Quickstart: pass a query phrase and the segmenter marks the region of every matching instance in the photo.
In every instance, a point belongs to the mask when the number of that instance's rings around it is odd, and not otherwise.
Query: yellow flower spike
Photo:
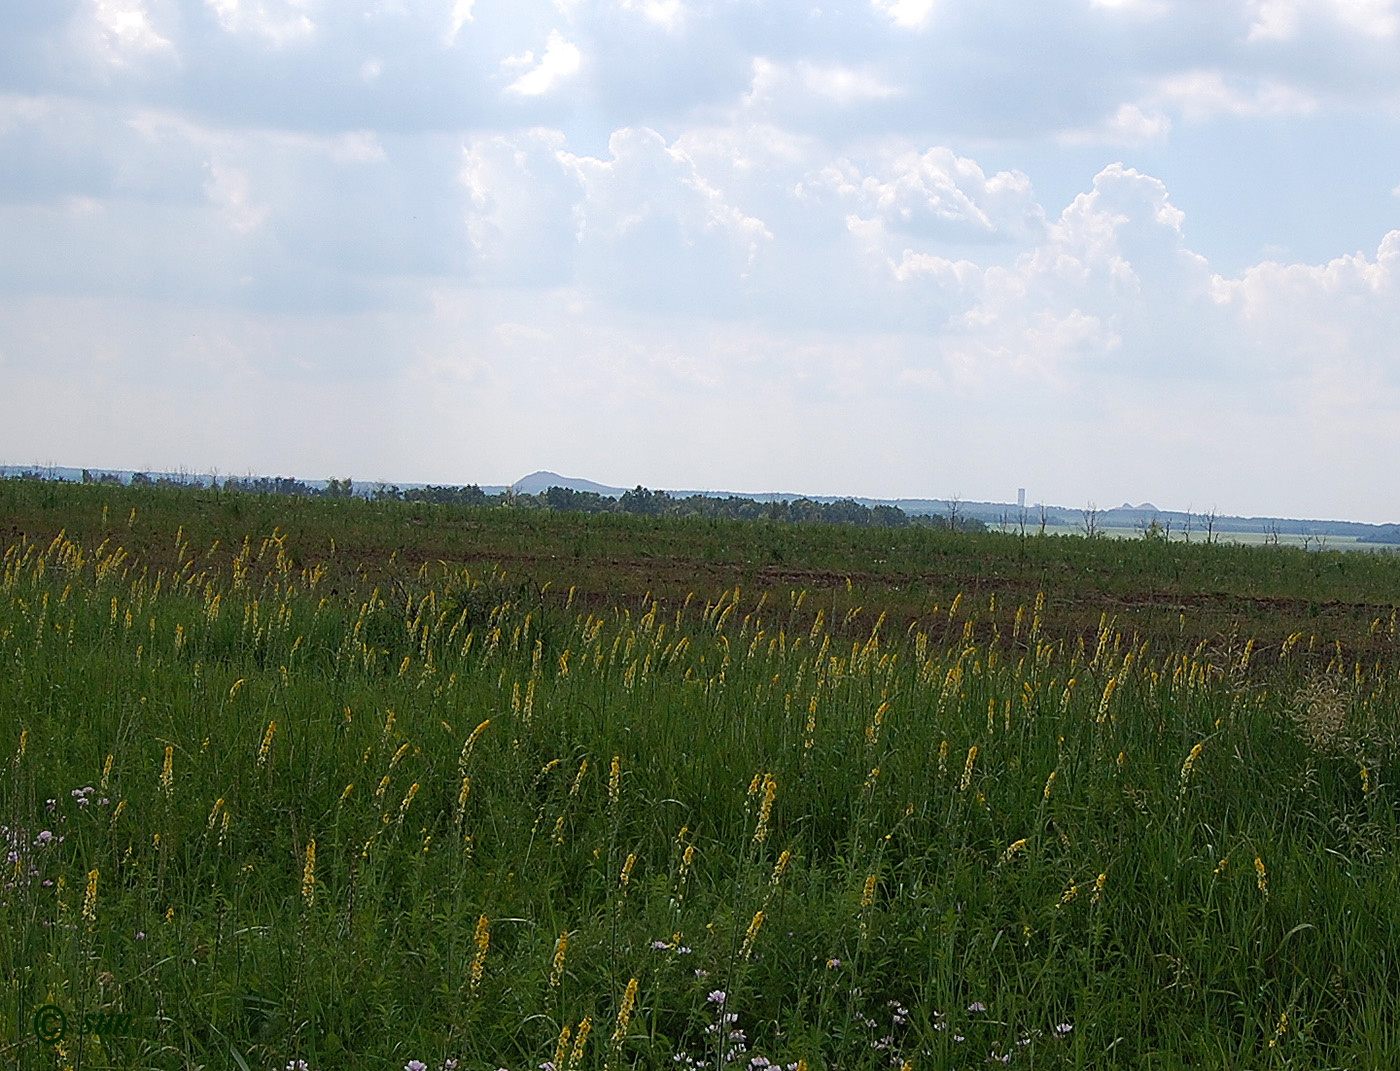
[[[755,913],[748,928],[739,953],[739,958],[746,961],[751,953],[754,943],[765,918],[764,912],[760,910]]]
[[[610,806],[615,809],[618,805],[620,797],[620,779],[621,769],[620,756],[614,755],[611,761],[609,777],[608,792]]]
[[[315,840],[311,839],[307,845],[302,884],[302,897],[307,907],[313,906],[316,892],[316,853]]]
[[[160,781],[162,790],[167,799],[171,799],[173,788],[173,745],[166,745]]]
[[[548,987],[552,990],[557,988],[562,980],[569,938],[568,931],[562,933],[556,941]]]
[[[637,858],[636,853],[633,852],[628,854],[621,871],[619,880],[620,888],[625,892],[630,882],[630,878]]]
[[[569,793],[570,797],[575,797],[578,793],[589,765],[588,759],[586,757],[581,761],[579,769],[574,779]]]
[[[1043,798],[1047,803],[1050,798],[1053,786],[1057,777],[1057,770],[1052,770],[1049,774],[1045,783],[1043,794]]]
[[[397,817],[397,822],[401,824],[410,806],[417,794],[420,788],[419,783],[414,782],[407,791],[401,803]]]
[[[266,763],[273,740],[276,728],[276,720],[271,720],[265,732],[258,753],[256,763],[256,768],[261,770]]]
[[[618,1013],[615,1029],[612,1038],[614,1045],[619,1045],[625,1038],[636,1002],[638,986],[638,979],[632,976],[625,990],[623,1000]]]
[[[1027,838],[1021,838],[1011,843],[1002,855],[1002,863],[1010,862],[1014,857],[1025,849],[1028,842]]]
[[[1106,882],[1106,872],[1099,874],[1094,883],[1094,889],[1091,898],[1091,903],[1096,904],[1100,901],[1103,889]]]
[[[1261,857],[1256,856],[1254,863],[1256,874],[1256,884],[1262,896],[1267,899],[1269,894],[1268,883],[1268,874],[1264,863]]]
[[[694,845],[688,845],[683,853],[679,876],[681,882],[685,881],[693,864],[694,857],[696,852]]]
[[[561,1029],[557,1042],[552,1067],[557,1071],[565,1066],[565,1059],[568,1054],[572,1032],[570,1026],[565,1024]]]
[[[476,927],[474,942],[475,946],[475,951],[469,971],[469,982],[471,995],[475,996],[478,991],[484,970],[484,965],[490,942],[490,924],[486,914],[481,914]]]
[[[776,779],[770,774],[764,774],[762,785],[763,797],[760,807],[757,825],[753,839],[755,843],[763,843],[767,838],[772,809],[777,789]]]
[[[585,1046],[592,1028],[592,1018],[586,1015],[580,1022],[577,1029],[575,1042],[569,1057],[569,1071],[574,1071],[582,1062]],[[563,1071],[562,1067],[556,1064],[557,1071]]]
[[[95,868],[88,873],[82,913],[82,918],[91,926],[95,925],[98,894],[99,871]]]
[[[974,744],[969,748],[965,764],[965,768],[960,783],[959,790],[965,792],[971,784],[974,766],[979,749],[978,745]]]
[[[778,860],[774,868],[770,881],[770,886],[777,887],[780,883],[790,862],[791,854],[790,850],[785,849],[780,855]]]
[[[1182,765],[1180,773],[1180,789],[1184,792],[1195,765],[1203,749],[1203,742],[1198,742],[1192,749]]]

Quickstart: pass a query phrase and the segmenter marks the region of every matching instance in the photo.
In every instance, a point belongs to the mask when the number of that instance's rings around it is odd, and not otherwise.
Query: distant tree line
[[[657,517],[692,517],[784,523],[820,523],[893,528],[913,525],[948,528],[948,518],[934,515],[909,515],[897,507],[881,504],[868,506],[849,498],[826,502],[803,498],[788,500],[762,501],[742,496],[709,496],[697,494],[681,497],[639,486],[616,498],[593,492],[555,486],[533,495],[508,490],[490,495],[476,486],[431,486],[400,491],[396,486],[377,484],[367,495],[374,500],[394,500],[435,504],[552,510],[557,512],[610,513]],[[958,518],[956,526],[959,530],[985,530],[985,524],[977,519]]]
[[[329,480],[323,487],[290,477],[228,477],[220,484],[216,478],[207,484],[198,478],[159,476],[138,472],[129,477],[130,486],[199,489],[207,487],[228,493],[278,495],[312,498],[352,498],[454,506],[529,509],[599,514],[608,513],[658,517],[690,517],[782,523],[819,523],[881,528],[914,526],[982,532],[987,526],[981,519],[959,515],[909,514],[897,507],[883,504],[867,505],[848,498],[825,502],[807,498],[765,501],[736,495],[722,497],[697,494],[681,497],[639,486],[616,497],[555,486],[533,495],[508,490],[488,494],[477,485],[453,486],[432,485],[405,489],[381,482],[356,485],[350,478]],[[83,469],[82,482],[117,486],[124,482],[118,474]],[[17,474],[15,478],[51,479],[37,470]]]

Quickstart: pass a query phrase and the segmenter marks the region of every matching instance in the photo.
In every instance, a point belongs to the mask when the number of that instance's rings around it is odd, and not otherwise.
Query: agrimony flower
[[[276,721],[271,719],[262,739],[255,765],[256,769],[261,770],[267,762],[269,753],[273,740],[276,728]]]
[[[791,858],[791,854],[790,850],[785,849],[780,855],[774,868],[770,881],[771,886],[776,887],[780,884]]]
[[[568,1054],[572,1033],[570,1026],[566,1023],[561,1029],[557,1042],[553,1060],[550,1065],[553,1071],[564,1071],[566,1058]]]
[[[637,998],[638,979],[632,976],[625,990],[622,1003],[619,1009],[614,1032],[612,1038],[614,1045],[620,1044],[626,1035]]]
[[[315,840],[311,839],[307,845],[302,884],[302,897],[308,908],[314,904],[316,885],[316,853]]]
[[[82,913],[83,918],[91,927],[95,922],[95,914],[97,905],[99,873],[98,869],[94,868],[88,873]]]
[[[965,766],[959,786],[959,790],[965,792],[971,784],[974,766],[979,749],[977,744],[973,744],[968,751]]]
[[[1181,791],[1184,792],[1192,773],[1194,767],[1203,749],[1203,741],[1193,746],[1192,750],[1182,764],[1179,782]]]
[[[569,1058],[569,1066],[571,1070],[579,1067],[582,1061],[587,1040],[591,1031],[592,1023],[591,1017],[585,1016],[579,1023],[576,1033],[576,1037]]]
[[[475,951],[469,971],[469,982],[471,995],[475,996],[479,988],[484,969],[484,963],[489,948],[490,936],[490,924],[486,915],[481,913],[476,928],[474,941]]]
[[[548,987],[552,990],[559,986],[563,974],[569,938],[569,934],[565,930],[556,941]]]
[[[739,954],[740,960],[747,960],[751,952],[754,943],[764,920],[765,914],[761,909],[755,913],[746,933]]]
[[[1015,856],[1025,849],[1027,842],[1027,838],[1021,838],[1011,843],[1003,853],[1001,861],[1004,863],[1010,862]]]
[[[758,820],[754,836],[754,843],[763,843],[767,838],[772,809],[777,789],[777,782],[771,773],[765,773],[761,785],[763,796],[760,806]]]

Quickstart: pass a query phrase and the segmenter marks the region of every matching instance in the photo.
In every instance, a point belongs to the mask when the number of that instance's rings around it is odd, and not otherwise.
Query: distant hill
[[[517,493],[536,495],[554,486],[580,492],[590,492],[609,497],[619,497],[630,489],[604,485],[586,479],[566,477],[547,471],[538,471],[520,479],[511,485],[511,490]]]

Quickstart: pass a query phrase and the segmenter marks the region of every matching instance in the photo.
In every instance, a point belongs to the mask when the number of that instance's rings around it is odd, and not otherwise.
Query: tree
[[[1081,529],[1086,538],[1093,539],[1101,535],[1100,520],[1100,511],[1094,502],[1090,501],[1082,512],[1083,518]]]

